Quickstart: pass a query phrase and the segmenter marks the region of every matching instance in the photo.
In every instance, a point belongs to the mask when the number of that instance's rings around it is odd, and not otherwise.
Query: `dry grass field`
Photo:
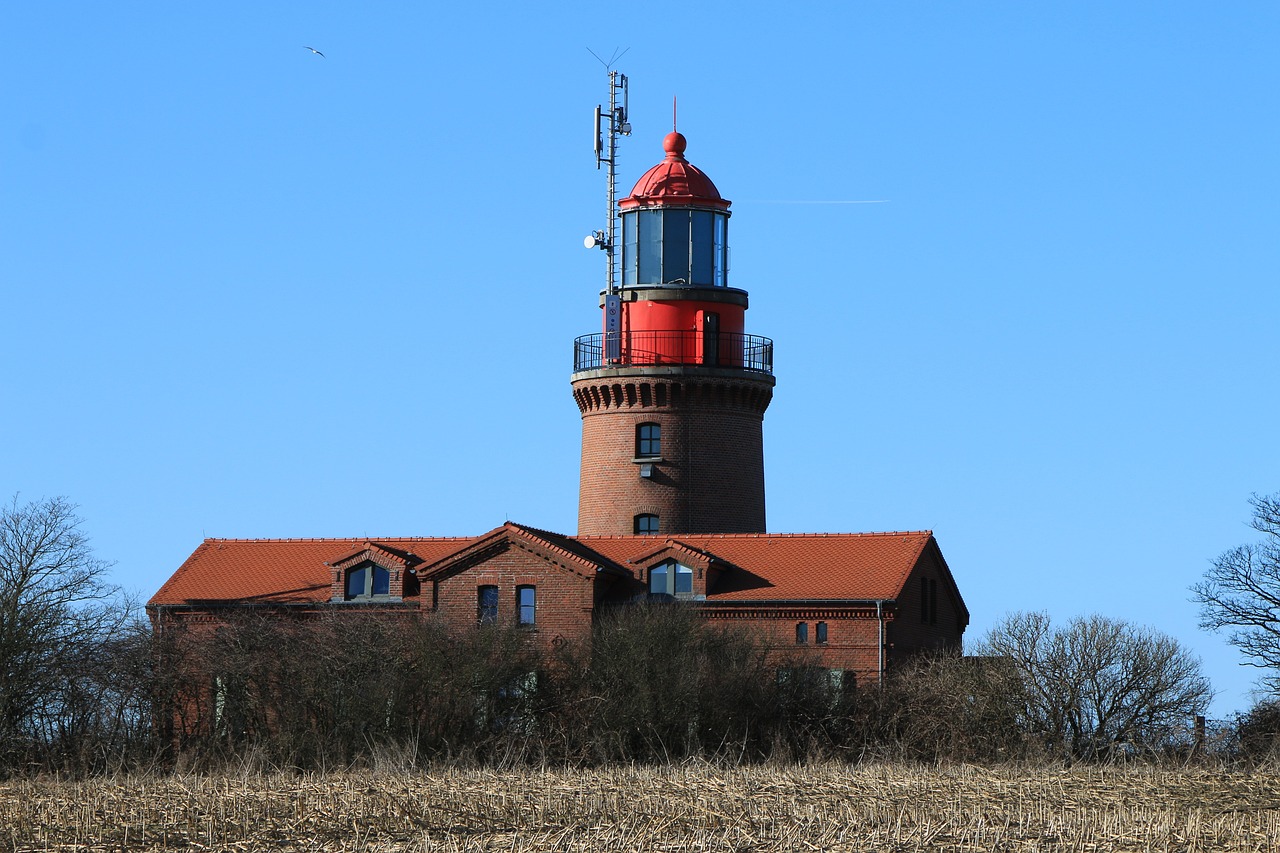
[[[427,851],[918,851],[1280,851],[1280,774],[1157,769],[1018,770],[967,767],[919,768],[885,765],[726,769],[696,766],[578,771],[442,771],[437,773],[146,777],[79,782],[25,781],[0,784],[0,851],[149,850]]]

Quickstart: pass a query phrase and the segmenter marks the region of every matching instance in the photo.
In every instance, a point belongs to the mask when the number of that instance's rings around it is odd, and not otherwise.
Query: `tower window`
[[[387,597],[390,592],[390,573],[387,569],[372,563],[366,563],[347,572],[346,581],[346,596],[347,600],[377,597]]]
[[[659,533],[659,516],[656,514],[640,514],[635,516],[634,521],[634,532],[639,535],[651,535]]]
[[[828,626],[826,622],[817,622],[815,626],[815,640],[817,644],[826,644],[828,641]]]
[[[651,569],[649,590],[651,594],[682,597],[691,596],[693,591],[693,573],[691,568],[680,564],[674,561],[667,561]]]
[[[496,623],[498,615],[499,597],[499,591],[497,585],[484,585],[477,588],[477,623],[483,625]]]
[[[521,585],[517,589],[518,624],[533,626],[536,622],[536,587],[532,585]]]
[[[636,456],[642,458],[661,457],[661,428],[659,423],[642,423],[636,427]]]
[[[804,622],[801,622],[796,624],[796,643],[802,645],[808,643],[808,624]]]

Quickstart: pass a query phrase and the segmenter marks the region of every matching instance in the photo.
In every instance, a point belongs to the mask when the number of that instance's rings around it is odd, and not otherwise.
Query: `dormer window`
[[[385,568],[371,562],[367,562],[347,571],[345,588],[346,590],[345,599],[350,600],[366,599],[390,596],[390,572]]]
[[[673,561],[667,561],[656,566],[650,570],[650,576],[649,591],[651,595],[668,595],[678,597],[687,597],[692,595],[693,589],[693,569]]]

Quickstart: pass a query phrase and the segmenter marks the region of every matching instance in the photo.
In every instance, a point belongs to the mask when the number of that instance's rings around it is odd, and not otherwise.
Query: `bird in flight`
[[[321,57],[324,58],[324,54],[312,47],[308,46],[304,46],[304,48]]]

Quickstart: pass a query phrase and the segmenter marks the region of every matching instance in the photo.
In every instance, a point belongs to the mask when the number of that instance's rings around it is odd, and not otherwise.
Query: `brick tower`
[[[744,334],[748,292],[728,286],[729,260],[727,237],[730,201],[722,198],[712,181],[684,157],[686,137],[675,131],[664,137],[665,159],[647,171],[618,205],[622,232],[621,285],[602,292],[603,332],[577,338],[572,389],[583,419],[578,535],[764,532],[766,528],[762,424],[773,390],[771,339]]]

